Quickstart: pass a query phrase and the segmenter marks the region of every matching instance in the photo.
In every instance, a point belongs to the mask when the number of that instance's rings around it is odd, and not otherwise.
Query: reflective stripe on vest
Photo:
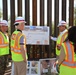
[[[17,54],[21,54],[21,50],[19,49],[20,50],[16,49],[13,49],[15,48],[11,47],[11,51]]]
[[[74,68],[75,67],[76,69],[76,61],[75,63],[71,63],[66,61],[62,63],[62,65],[69,66],[69,67],[73,67]]]
[[[74,61],[74,48],[72,44],[67,41],[67,42],[62,45],[66,47],[66,51],[65,49],[66,53],[66,57],[68,57],[63,61],[62,65],[69,66],[69,67],[73,67],[74,68],[75,67],[76,69],[76,61]]]
[[[0,48],[4,48],[10,45],[7,44],[9,43],[5,44],[0,44]]]

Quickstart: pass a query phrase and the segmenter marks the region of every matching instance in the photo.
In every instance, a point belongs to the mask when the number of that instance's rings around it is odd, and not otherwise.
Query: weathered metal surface
[[[59,12],[59,0],[55,0],[55,2],[54,6],[55,4],[54,8],[55,6],[54,11],[54,16],[55,14],[54,21],[54,35],[57,36],[58,34],[58,30],[57,26],[59,22],[59,15],[60,17]]]
[[[73,26],[74,22],[74,0],[69,0],[69,26]]]
[[[66,0],[62,0],[62,20],[66,21],[66,6],[67,8]]]
[[[33,21],[33,25],[37,25],[37,0],[32,0],[33,2],[33,15],[32,13],[33,19],[32,17]]]
[[[4,20],[8,20],[8,11],[7,4],[8,6],[7,1],[8,0],[2,0],[3,2],[3,18]]]
[[[47,27],[48,25],[50,29],[49,33],[50,32],[49,34],[51,37],[52,33],[52,0],[47,0]],[[49,36],[49,46],[46,47],[47,50],[45,51],[49,51],[47,53],[48,56],[46,57],[51,57],[52,47],[52,39],[51,41]],[[48,48],[47,49],[47,47],[48,47]]]
[[[15,0],[10,0],[10,9],[11,15],[10,13],[11,19],[11,24],[10,22],[11,30],[11,34],[15,29],[15,28],[13,24],[14,24],[15,20]]]
[[[22,0],[18,0],[17,4],[18,2],[18,16],[22,16]]]
[[[27,25],[30,25],[30,3],[29,5],[30,1],[31,0],[25,0],[25,20],[27,23]]]

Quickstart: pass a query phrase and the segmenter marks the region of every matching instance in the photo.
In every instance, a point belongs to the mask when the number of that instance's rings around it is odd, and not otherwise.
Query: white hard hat
[[[65,21],[63,20],[61,21],[60,21],[57,27],[62,26],[68,27],[67,26],[67,25]]]
[[[0,23],[0,26],[8,26],[8,22],[6,20],[2,20]]]
[[[23,17],[17,17],[14,24],[15,25],[18,23],[23,22],[27,23],[26,22]]]

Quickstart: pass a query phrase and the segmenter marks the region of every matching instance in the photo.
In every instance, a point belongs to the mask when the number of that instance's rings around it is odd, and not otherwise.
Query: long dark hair
[[[74,47],[74,51],[76,54],[76,26],[71,27],[68,31],[68,40],[72,42],[73,42]]]

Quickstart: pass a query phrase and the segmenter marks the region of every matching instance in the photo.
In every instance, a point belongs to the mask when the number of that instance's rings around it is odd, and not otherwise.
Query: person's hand
[[[52,68],[51,67],[51,72],[54,73],[58,74],[56,67],[56,62],[54,62]]]
[[[56,62],[52,65],[54,65],[55,68],[56,66]]]
[[[57,49],[60,50],[61,48],[61,46],[59,45],[57,45]]]
[[[50,39],[52,39],[52,36],[50,36]]]
[[[27,60],[25,58],[24,62],[27,63]]]
[[[59,64],[56,64],[56,69],[59,74],[60,72],[60,68]]]
[[[59,64],[55,62],[53,65],[55,69],[56,67],[56,71],[59,73],[60,72],[60,68]]]

